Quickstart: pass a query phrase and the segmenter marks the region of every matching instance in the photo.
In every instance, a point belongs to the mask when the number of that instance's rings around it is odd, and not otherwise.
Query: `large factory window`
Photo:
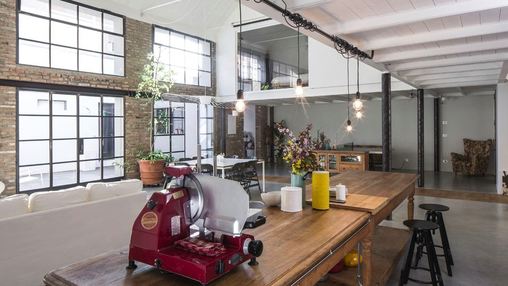
[[[124,76],[124,17],[110,12],[69,1],[57,0],[20,0],[18,7],[18,63],[22,64],[111,75]]]
[[[22,192],[50,189],[61,188],[88,182],[122,178],[124,174],[123,166],[124,154],[124,102],[122,96],[56,91],[50,90],[18,89],[18,131],[17,136],[18,158],[18,190]]]
[[[172,71],[172,77],[175,83],[211,87],[211,72],[212,68],[211,55],[211,46],[210,41],[174,31],[166,28],[158,27],[154,27],[153,36],[154,41],[153,48],[154,55],[164,66],[168,70]]]
[[[191,158],[197,156],[197,145],[201,143],[201,157],[211,157],[213,154],[213,107],[208,105],[199,105],[195,103],[187,103],[163,101],[157,101],[154,106],[154,149],[169,154],[176,160],[183,158]]]

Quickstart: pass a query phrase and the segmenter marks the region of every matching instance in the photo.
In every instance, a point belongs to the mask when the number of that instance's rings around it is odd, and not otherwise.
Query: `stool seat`
[[[419,206],[420,208],[428,211],[441,212],[449,211],[450,208],[447,206],[439,204],[420,204]]]
[[[422,231],[423,230],[435,230],[439,228],[439,225],[433,222],[425,220],[421,220],[415,219],[413,220],[407,220],[403,222],[406,226],[414,230]]]

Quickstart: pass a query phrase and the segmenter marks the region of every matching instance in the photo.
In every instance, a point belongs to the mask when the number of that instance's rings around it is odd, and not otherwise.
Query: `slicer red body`
[[[237,236],[222,235],[221,242],[225,248],[224,253],[211,257],[190,252],[176,246],[175,242],[187,238],[191,235],[190,206],[190,196],[188,190],[183,187],[172,187],[165,191],[154,193],[137,218],[133,226],[129,254],[129,268],[135,268],[135,261],[152,265],[157,268],[195,280],[205,285],[227,273],[236,266],[248,260],[255,262],[255,257],[252,253],[259,256],[263,247],[256,244],[253,236],[245,234]],[[175,170],[176,174],[182,175],[182,170]]]

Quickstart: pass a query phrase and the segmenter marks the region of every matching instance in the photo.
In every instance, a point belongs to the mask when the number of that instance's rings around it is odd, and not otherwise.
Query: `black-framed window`
[[[185,103],[162,101],[158,101],[154,103],[154,149],[170,154],[176,159],[185,157]]]
[[[124,177],[124,101],[122,96],[83,93],[64,91],[33,89],[24,89],[18,89],[17,102],[17,168],[18,188],[19,192],[31,192],[41,190],[50,190],[95,181],[118,179]]]
[[[211,87],[212,60],[211,59],[211,42],[203,39],[174,31],[170,29],[157,26],[153,26],[153,47],[154,57],[162,63],[167,70],[172,72],[172,77],[175,83],[200,86]]]
[[[242,49],[241,66],[242,67],[240,75],[240,79],[243,83],[242,87],[244,91],[257,91],[261,90],[261,85],[266,82],[266,59],[264,55],[260,53],[247,49]]]
[[[47,67],[110,75],[124,76],[125,63],[124,48],[125,44],[124,35],[124,17],[104,10],[98,9],[67,0],[18,0],[17,37],[18,49],[17,60],[18,64]]]
[[[200,105],[193,103],[170,102],[165,100],[154,102],[154,131],[154,149],[170,155],[176,160],[183,158],[191,158],[197,156],[197,144],[201,144],[201,157],[213,157],[213,107],[209,105]]]
[[[272,80],[272,84],[275,88],[282,87],[296,87],[296,82],[298,78],[298,67],[281,62],[277,61],[271,61],[272,67],[272,78],[275,80]],[[304,82],[304,87],[306,84]]]
[[[199,139],[201,146],[202,156],[208,158],[213,157],[213,152],[214,148],[213,141],[213,133],[214,127],[213,123],[214,119],[214,111],[212,105],[206,105],[200,104],[200,113],[199,111],[200,118],[199,123],[200,139]]]

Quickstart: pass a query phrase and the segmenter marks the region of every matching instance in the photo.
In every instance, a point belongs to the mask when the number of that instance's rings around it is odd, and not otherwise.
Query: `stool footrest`
[[[423,284],[428,284],[430,285],[434,283],[431,281],[423,281],[416,279],[410,278],[409,276],[408,280],[409,280],[416,283]]]

